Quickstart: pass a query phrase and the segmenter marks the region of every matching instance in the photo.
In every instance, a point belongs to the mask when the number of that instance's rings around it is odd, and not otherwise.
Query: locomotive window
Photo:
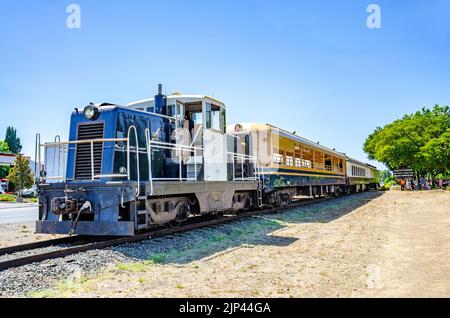
[[[203,123],[203,114],[201,112],[197,112],[195,113],[191,113],[191,119],[194,123],[194,125],[202,125]]]
[[[225,122],[224,117],[224,113],[221,113],[221,108],[215,105],[209,104],[211,103],[206,103],[206,128],[209,129],[213,129],[217,130],[221,132],[224,132],[224,126]]]
[[[221,109],[221,131],[224,133],[226,133],[226,113],[224,109]]]
[[[221,122],[220,117],[220,109],[216,110],[212,110],[211,113],[211,128],[214,129],[221,131],[222,131],[220,123]]]
[[[206,122],[206,129],[212,128],[211,127],[211,105],[210,103],[206,103],[206,112],[205,110],[206,116],[205,120]]]
[[[168,110],[168,116],[175,117],[181,114],[181,105],[177,103],[176,105],[172,104],[167,106]]]

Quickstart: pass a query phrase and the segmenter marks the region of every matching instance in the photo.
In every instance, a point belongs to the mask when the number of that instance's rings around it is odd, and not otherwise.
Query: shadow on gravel
[[[382,195],[382,192],[366,192],[347,196],[340,197],[329,201],[289,210],[282,213],[256,216],[211,228],[200,229],[172,236],[111,248],[115,251],[135,261],[143,261],[154,264],[185,264],[208,257],[216,253],[239,247],[244,247],[260,245],[275,246],[287,246],[298,240],[298,238],[278,236],[272,232],[293,224],[306,223],[328,223],[349,213]]]
[[[286,215],[281,217],[282,219],[292,223],[327,223],[346,215],[347,214],[352,212],[362,206],[383,195],[383,192],[379,191],[371,191],[369,192],[364,192],[346,196],[339,197],[327,202],[324,202],[305,207],[295,208],[289,211]]]

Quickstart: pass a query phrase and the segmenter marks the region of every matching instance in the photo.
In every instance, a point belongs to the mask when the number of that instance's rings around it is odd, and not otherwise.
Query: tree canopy
[[[33,185],[34,181],[33,173],[32,173],[29,160],[23,156],[17,155],[15,161],[14,166],[10,169],[8,177],[9,181],[13,183],[16,187],[20,186],[23,188],[29,188]]]
[[[10,151],[9,147],[7,142],[3,141],[0,141],[0,153],[9,153]]]
[[[12,126],[8,126],[6,132],[5,141],[8,145],[10,151],[15,154],[19,154],[21,152],[22,148],[21,142],[19,137],[17,137],[17,131]]]
[[[425,107],[415,113],[406,115],[402,118],[384,126],[383,128],[377,127],[372,134],[367,137],[363,149],[368,155],[369,159],[374,159],[385,164],[390,170],[399,169],[412,168],[419,175],[424,176],[428,174],[435,177],[439,174],[447,175],[450,171],[450,108],[447,106],[441,106],[437,105],[431,109]]]

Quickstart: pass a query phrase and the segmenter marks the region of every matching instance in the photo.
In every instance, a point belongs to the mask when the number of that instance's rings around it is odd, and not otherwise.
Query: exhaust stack
[[[166,96],[162,94],[162,84],[158,84],[158,94],[154,96],[156,97],[154,99],[155,103],[154,112],[158,114],[167,115],[167,100]]]

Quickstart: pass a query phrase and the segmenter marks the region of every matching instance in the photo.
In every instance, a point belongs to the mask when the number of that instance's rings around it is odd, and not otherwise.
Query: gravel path
[[[362,193],[348,197],[341,197],[334,200],[292,210],[279,214],[273,214],[248,218],[214,227],[206,228],[146,241],[119,246],[101,250],[94,250],[69,256],[11,269],[0,272],[0,297],[20,297],[33,296],[35,292],[53,287],[59,283],[83,279],[83,277],[92,277],[107,267],[136,262],[166,264],[177,264],[181,265],[210,257],[243,245],[254,246],[262,245],[275,246],[287,246],[293,242],[292,238],[287,238],[273,236],[269,234],[283,228],[290,223],[328,222],[353,210],[366,200],[370,200],[380,195],[379,193]],[[28,256],[31,252],[20,252]],[[51,247],[46,249],[57,249],[61,247]]]

